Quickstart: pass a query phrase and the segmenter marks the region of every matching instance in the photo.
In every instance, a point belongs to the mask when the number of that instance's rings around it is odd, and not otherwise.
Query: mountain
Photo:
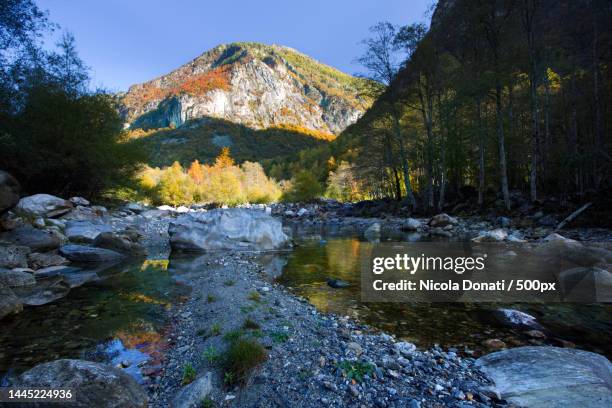
[[[323,137],[332,138],[358,119],[370,105],[371,101],[359,95],[366,80],[353,77],[313,59],[293,49],[283,46],[254,43],[233,43],[215,47],[170,73],[150,81],[130,87],[128,91],[120,96],[120,111],[127,127],[147,129],[174,127],[179,128],[188,123],[191,128],[206,124],[208,119],[218,119],[245,126],[252,129],[283,128],[295,131],[314,132]]]

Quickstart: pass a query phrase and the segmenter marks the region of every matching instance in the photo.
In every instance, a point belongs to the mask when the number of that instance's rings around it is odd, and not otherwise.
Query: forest
[[[385,84],[385,90],[363,118],[344,132],[332,146],[330,153],[338,163],[344,158],[351,163],[343,171],[352,173],[343,177],[371,197],[393,197],[425,211],[444,208],[450,197],[473,197],[481,207],[497,201],[508,211],[512,205],[512,193],[525,194],[534,202],[552,195],[564,197],[606,194],[610,191],[610,146],[609,133],[610,99],[611,3],[607,1],[493,0],[466,1],[438,2],[429,29],[423,23],[399,27],[383,22],[371,28],[371,38],[364,41],[366,52],[360,59],[371,77]]]

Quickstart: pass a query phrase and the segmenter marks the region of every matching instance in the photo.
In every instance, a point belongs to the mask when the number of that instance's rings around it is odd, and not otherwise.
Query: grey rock
[[[28,267],[27,258],[30,250],[27,246],[4,245],[0,245],[0,268],[8,268],[10,269],[18,267]]]
[[[435,215],[430,221],[429,224],[432,227],[438,227],[442,228],[447,226],[450,225],[455,225],[459,222],[453,217],[452,217],[445,213]]]
[[[327,283],[330,287],[339,289],[340,288],[347,288],[351,286],[350,283],[339,279],[329,279],[328,278]]]
[[[559,283],[559,289],[564,300],[575,302],[597,302],[608,303],[612,302],[612,274],[610,271],[596,267],[577,267],[562,271],[557,274],[557,280]]]
[[[421,223],[419,220],[412,218],[407,218],[402,224],[402,230],[407,231],[416,231],[420,228],[422,227]]]
[[[146,408],[148,401],[146,393],[136,382],[133,378],[121,370],[107,365],[82,360],[62,359],[38,365],[22,374],[18,379],[16,386],[21,387],[39,387],[71,389],[75,396],[76,401],[67,405],[72,407],[87,408],[93,407],[106,408],[116,408],[120,407],[131,408]]]
[[[381,224],[376,222],[376,223],[371,224],[364,232],[364,237],[369,241],[375,241],[379,239],[380,239],[381,231]]]
[[[495,386],[502,398],[516,405],[536,408],[543,407],[608,407],[612,406],[612,365],[608,359],[601,355],[581,350],[552,347],[520,347],[489,354],[476,360],[476,365],[495,382]]]
[[[95,247],[103,248],[113,250],[121,253],[133,255],[142,255],[146,252],[143,246],[136,241],[133,236],[126,234],[119,234],[111,232],[103,232],[97,236],[93,243]]]
[[[73,205],[70,201],[48,194],[38,194],[21,198],[16,207],[17,212],[26,214],[30,216],[40,216],[50,218],[56,217],[66,213],[72,209]]]
[[[82,206],[89,206],[90,204],[90,202],[86,199],[82,197],[72,197],[68,200],[75,205]]]
[[[75,221],[69,221],[66,225],[65,234],[71,242],[84,243],[89,243],[96,239],[99,234],[106,232],[112,232],[112,227],[108,225],[98,222],[83,220],[77,220]]]
[[[15,294],[16,294],[24,305],[35,306],[45,305],[64,297],[70,292],[70,285],[65,281],[63,276],[58,275],[53,277],[37,280],[35,286],[25,286],[12,288]]]
[[[170,243],[173,250],[193,251],[228,250],[254,250],[261,251],[279,249],[289,246],[289,237],[283,232],[281,222],[262,211],[234,208],[232,209],[218,209],[210,211],[184,214],[178,217],[176,221],[171,223],[169,229]]]
[[[514,309],[500,308],[494,312],[494,317],[502,323],[507,325],[520,328],[532,328],[540,330],[542,329],[542,326],[538,323],[536,318],[524,312]]]
[[[508,232],[501,228],[498,228],[493,230],[482,233],[479,236],[472,239],[473,242],[500,242],[506,240],[508,237]]]
[[[173,399],[171,405],[172,408],[196,408],[200,407],[202,402],[212,391],[212,372],[208,372],[180,390]]]
[[[91,247],[80,245],[69,244],[61,247],[60,250],[61,255],[74,262],[111,262],[123,259],[125,255],[119,253],[108,249]]]
[[[11,270],[7,269],[0,269],[0,284],[10,287],[30,286],[35,285],[36,282],[33,274],[21,270],[15,269]]]
[[[70,262],[68,260],[60,255],[53,253],[41,253],[35,252],[28,255],[28,265],[33,269],[37,269],[46,268],[52,266],[59,266],[68,264]]]
[[[0,240],[8,241],[17,245],[27,246],[33,250],[42,252],[57,249],[61,244],[61,239],[55,232],[42,230],[26,225],[0,234]]]
[[[4,213],[15,206],[19,202],[20,186],[17,180],[7,172],[0,170],[0,214]]]
[[[407,342],[397,342],[399,343],[395,343],[394,347],[401,355],[405,356],[409,356],[413,354],[416,350],[416,346],[414,344]]]
[[[142,205],[138,203],[129,203],[124,207],[128,210],[138,214],[142,213],[146,208]]]
[[[18,313],[23,310],[23,306],[20,300],[10,288],[0,283],[0,320],[7,316]]]

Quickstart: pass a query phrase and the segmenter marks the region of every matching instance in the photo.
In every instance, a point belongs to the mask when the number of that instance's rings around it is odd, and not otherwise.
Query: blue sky
[[[361,70],[354,60],[362,51],[359,41],[368,35],[368,27],[383,20],[396,24],[406,24],[423,20],[433,0],[257,0],[247,1],[215,0],[178,0],[170,1],[146,0],[36,0],[40,7],[49,11],[50,19],[62,26],[55,36],[66,30],[75,35],[80,56],[91,69],[94,86],[101,86],[112,91],[126,90],[132,84],[145,81],[171,71],[218,44],[239,41],[252,41],[290,46],[321,61],[352,74]]]

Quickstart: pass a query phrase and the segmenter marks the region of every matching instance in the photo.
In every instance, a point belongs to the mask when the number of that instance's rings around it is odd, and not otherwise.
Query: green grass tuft
[[[231,342],[229,347],[226,352],[223,365],[226,375],[226,383],[229,385],[240,383],[244,384],[247,380],[250,374],[254,368],[265,361],[268,356],[263,346],[253,339],[240,338]]]
[[[185,385],[190,383],[194,381],[196,377],[196,371],[194,367],[189,363],[188,363],[183,366],[182,384]]]

